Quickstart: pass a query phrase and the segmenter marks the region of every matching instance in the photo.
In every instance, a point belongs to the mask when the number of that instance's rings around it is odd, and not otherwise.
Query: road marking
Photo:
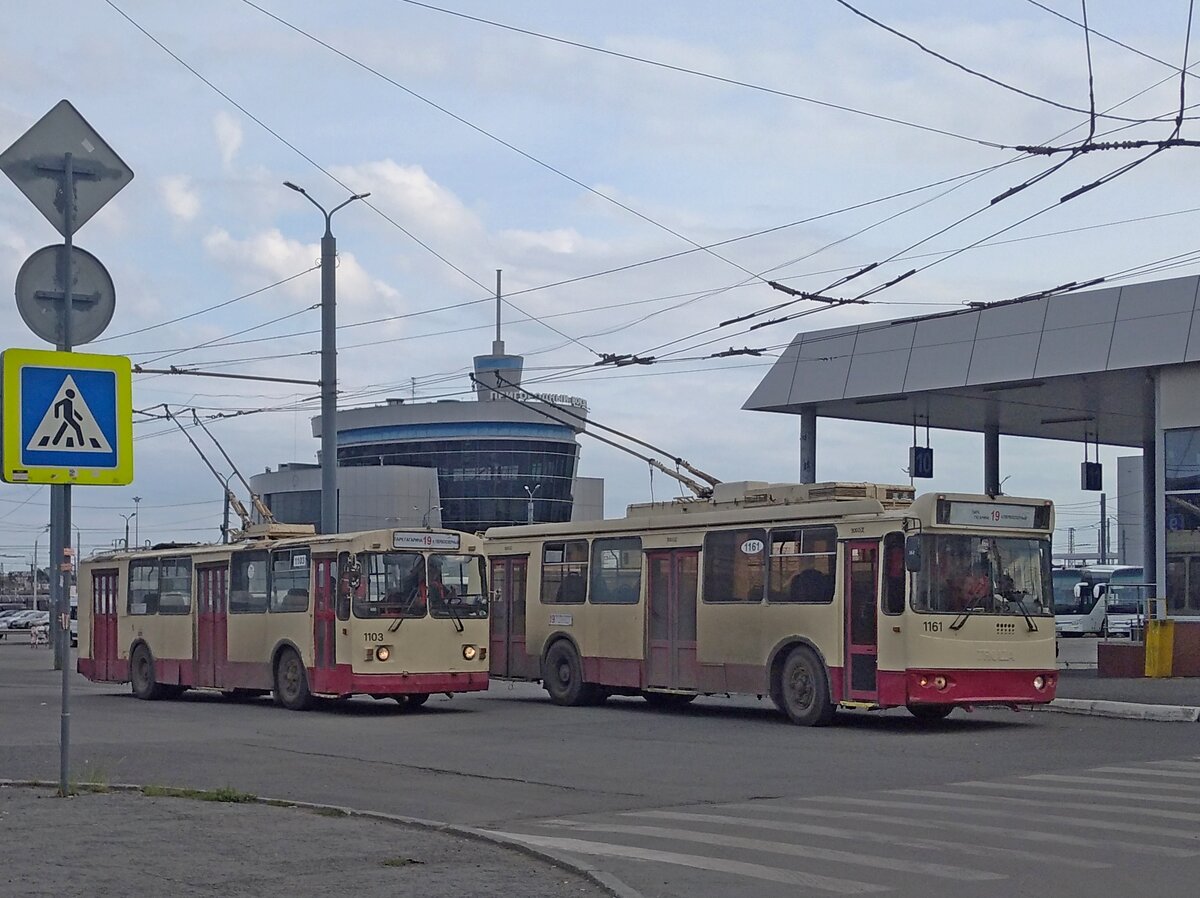
[[[1198,801],[1195,797],[1149,795],[1109,790],[1068,788],[1045,785],[1033,785],[998,782],[969,781],[952,784],[956,787],[966,787],[1025,792],[1062,794],[1070,796],[1083,797],[1094,796],[1127,799],[1141,801],[1178,804],[1183,804],[1194,807]],[[1060,808],[1069,806],[1055,803]]]
[[[974,808],[951,805],[916,802],[890,801],[841,797],[826,797],[810,800],[835,803],[916,810],[930,810],[941,813],[954,813],[967,815],[1012,817],[1024,822],[1030,820],[1030,815],[987,808]],[[1036,817],[1041,821],[1067,824],[1087,828],[1191,840],[1195,840],[1200,836],[1190,832],[1181,832],[1179,828],[1157,827],[1131,823],[1102,821],[1091,818],[1041,814]]]
[[[1007,875],[955,866],[885,857],[818,847],[753,839],[723,834],[666,827],[611,824],[595,824],[576,821],[557,821],[558,825],[567,824],[575,831],[581,831],[666,839],[790,856],[963,881],[989,881],[1007,879]],[[544,825],[553,825],[553,820]]]
[[[1146,762],[1151,765],[1189,770],[1200,770],[1200,761],[1194,760],[1160,760],[1156,761]]]
[[[934,790],[905,789],[888,791],[888,794],[903,795],[961,801],[980,801],[1032,807],[1048,807],[1054,809],[1063,809],[1120,813],[1191,822],[1200,822],[1200,814],[1169,810],[1139,807],[1130,805],[1115,805],[1095,803],[1069,802],[983,795],[975,795]]]
[[[642,817],[683,821],[725,824],[849,840],[923,850],[952,851],[988,858],[1007,857],[1071,865],[1087,869],[1097,869],[1111,867],[1109,863],[1098,861],[1075,861],[1056,855],[961,842],[899,836],[819,825],[723,815],[662,811],[627,812],[621,816]],[[906,825],[919,822],[910,818],[894,818]]]
[[[1029,830],[960,821],[889,815],[856,811],[742,803],[721,806],[729,809],[762,811],[767,810],[786,814],[833,819],[859,820],[938,829],[951,829],[990,835],[997,835],[1020,841],[1032,841],[1040,844],[1049,843],[1094,849],[1110,850],[1114,848],[1161,857],[1190,858],[1198,856],[1200,852],[1163,845],[1130,842],[1123,838],[1118,840],[1095,839],[1054,831]],[[1063,865],[1090,868],[1091,862],[1062,858],[1057,861]],[[1023,824],[1028,822],[1026,815],[997,811],[994,816],[1018,818]]]
[[[891,890],[887,886],[819,875],[744,862],[569,838],[541,836],[510,832],[490,831],[494,835],[521,842],[535,847],[579,854],[649,861],[712,871],[842,894],[865,894]]]
[[[1134,767],[1096,767],[1088,770],[1101,773],[1118,773],[1149,776],[1166,777],[1174,777],[1190,779],[1200,779],[1200,771],[1185,771],[1157,770]]]
[[[1020,777],[1025,780],[1050,781],[1089,784],[1121,786],[1132,789],[1160,789],[1178,793],[1200,793],[1200,786],[1193,786],[1160,782],[1131,782],[1126,779],[1115,779],[1098,777],[1076,776],[1057,774],[1037,774]]]

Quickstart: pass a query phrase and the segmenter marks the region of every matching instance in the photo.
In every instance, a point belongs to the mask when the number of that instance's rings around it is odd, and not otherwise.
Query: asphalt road
[[[639,700],[617,699],[600,708],[556,708],[534,686],[495,684],[487,695],[433,699],[422,711],[406,713],[393,703],[354,699],[302,714],[282,711],[265,700],[236,704],[202,692],[161,704],[138,702],[122,687],[92,684],[75,677],[72,725],[74,779],[238,789],[274,797],[323,802],[472,825],[578,858],[618,876],[646,896],[774,898],[802,894],[861,894],[885,891],[902,896],[1124,896],[1154,889],[1158,898],[1193,895],[1200,871],[1200,732],[1196,726],[1003,711],[960,713],[930,726],[901,713],[841,713],[835,726],[818,730],[792,728],[764,702],[703,698],[682,712],[654,711]],[[43,651],[0,644],[0,778],[57,778],[58,680]]]

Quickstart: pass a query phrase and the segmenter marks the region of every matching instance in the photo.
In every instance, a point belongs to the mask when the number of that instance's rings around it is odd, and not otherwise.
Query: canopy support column
[[[1000,465],[999,442],[999,426],[995,424],[986,424],[984,428],[984,492],[989,496],[995,496],[1000,494]]]
[[[816,408],[810,405],[802,408],[800,412],[800,439],[799,443],[800,463],[799,482],[803,484],[816,483],[816,452],[817,418]]]

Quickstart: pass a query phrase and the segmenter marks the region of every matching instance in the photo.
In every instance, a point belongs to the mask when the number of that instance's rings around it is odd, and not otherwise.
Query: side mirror
[[[909,535],[905,541],[905,567],[908,572],[919,572],[922,568],[922,560],[921,541],[919,535]]]
[[[1084,585],[1083,583],[1078,583],[1073,586],[1073,594],[1076,599],[1081,598]]]

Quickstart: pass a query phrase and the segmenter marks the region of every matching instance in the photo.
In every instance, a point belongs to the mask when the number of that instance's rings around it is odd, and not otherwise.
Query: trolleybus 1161
[[[94,682],[131,682],[134,695],[143,699],[173,697],[192,687],[216,688],[230,695],[274,694],[276,702],[294,711],[309,707],[314,696],[337,697],[364,694],[417,707],[432,694],[478,691],[487,689],[488,606],[484,562],[479,537],[443,530],[386,530],[344,534],[297,536],[297,528],[272,524],[263,529],[271,536],[250,537],[228,545],[171,544],[93,557],[79,567],[79,671]]]
[[[575,705],[597,702],[611,695],[641,695],[656,705],[684,704],[702,693],[769,696],[794,723],[827,724],[839,706],[857,708],[907,707],[917,718],[940,719],[958,706],[1043,704],[1054,699],[1057,681],[1051,579],[1052,503],[1043,500],[951,494],[915,495],[911,487],[860,483],[780,484],[746,482],[717,485],[711,497],[629,507],[625,519],[491,528],[484,535],[493,592],[491,677],[541,681],[555,703]]]

